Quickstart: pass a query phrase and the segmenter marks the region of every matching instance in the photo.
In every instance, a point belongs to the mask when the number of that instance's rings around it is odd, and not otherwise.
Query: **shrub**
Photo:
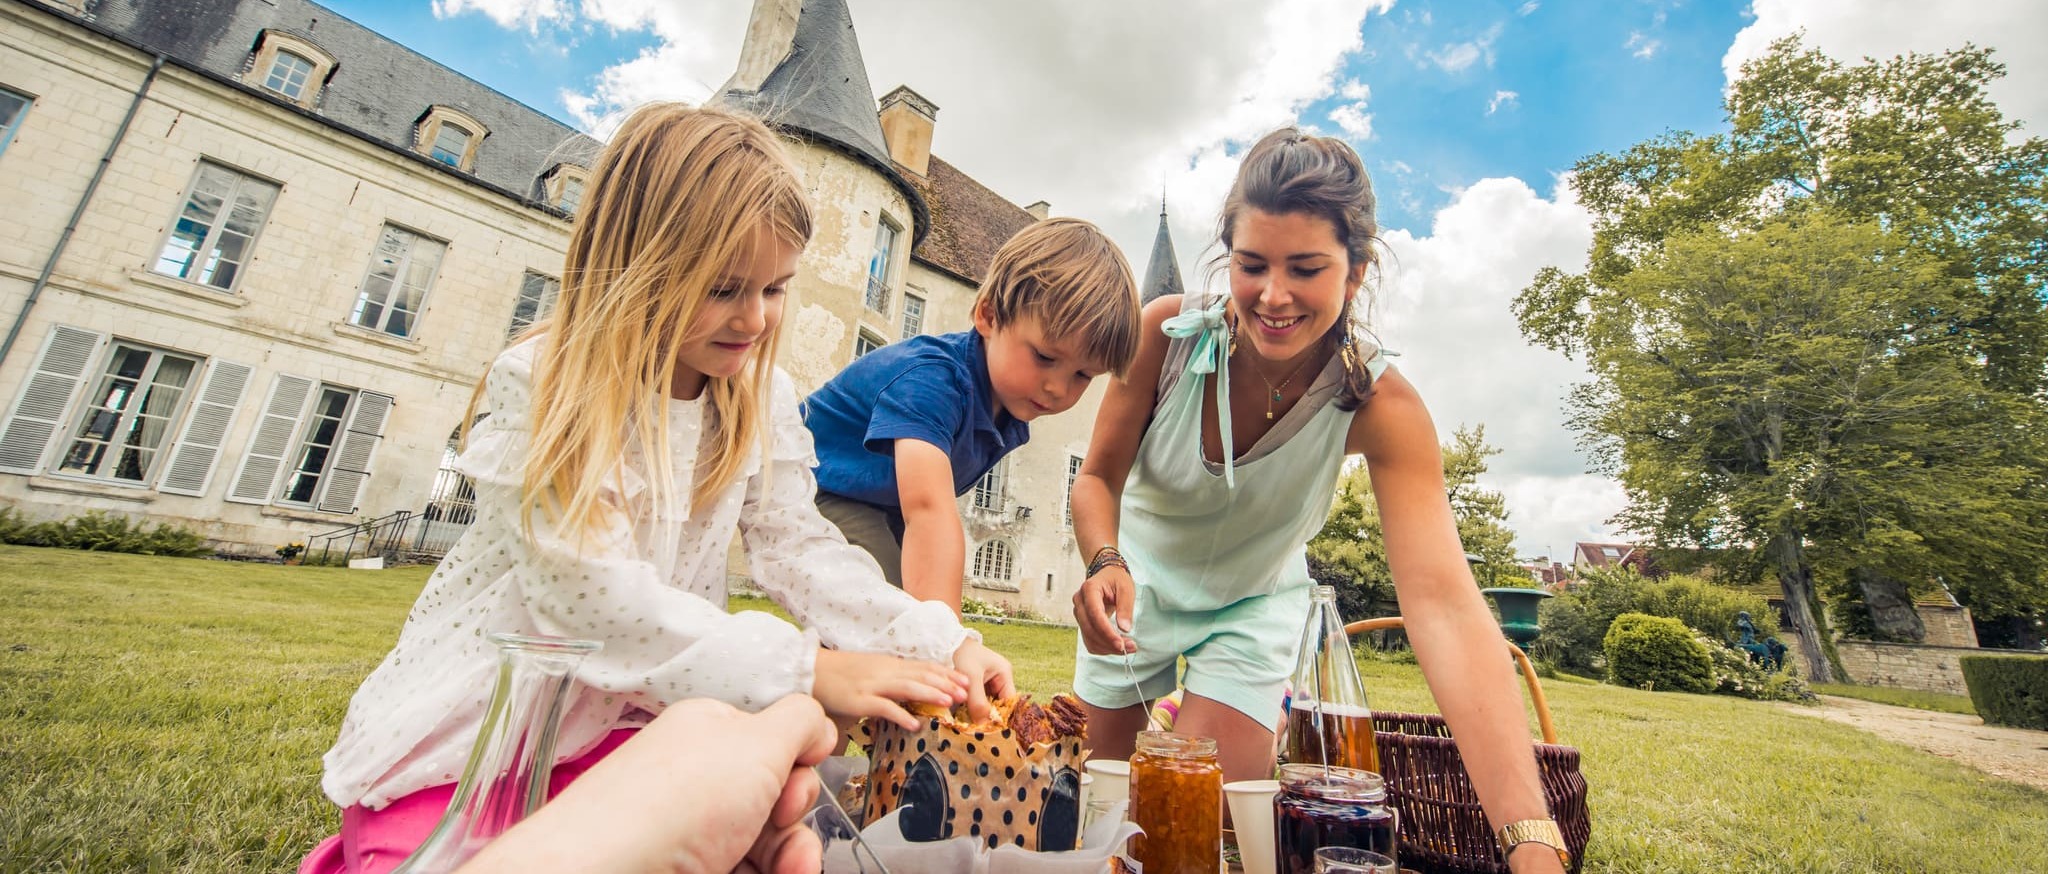
[[[1760,700],[1794,701],[1817,699],[1800,678],[1783,665],[1777,671],[1768,671],[1750,658],[1749,654],[1722,641],[1701,635],[1695,638],[1708,653],[1711,660],[1715,693]]]
[[[1656,581],[1645,578],[1629,569],[1589,571],[1574,590],[1547,600],[1542,607],[1542,635],[1535,644],[1536,655],[1568,671],[1598,673],[1603,666],[1605,636],[1615,617],[1628,612],[1673,618],[1716,640],[1734,640],[1737,613],[1748,611],[1761,636],[1777,629],[1777,614],[1763,597],[1724,588],[1690,576],[1671,576]]]
[[[123,516],[97,511],[93,511],[58,522],[27,524],[10,508],[0,509],[0,540],[15,544],[83,550],[187,557],[207,554],[210,550],[202,537],[189,529],[160,523],[152,527],[137,524]]]
[[[1695,639],[1691,631],[1679,620],[1636,613],[1625,613],[1615,618],[1603,640],[1610,682],[1629,687],[1702,693],[1712,691],[1715,685],[1712,657],[1705,646]]]
[[[2048,658],[2028,656],[1973,655],[1960,658],[1961,668],[1972,703],[1985,723],[2048,731]]]

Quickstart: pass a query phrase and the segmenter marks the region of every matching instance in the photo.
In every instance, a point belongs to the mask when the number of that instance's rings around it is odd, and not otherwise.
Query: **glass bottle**
[[[1135,752],[1130,761],[1129,809],[1131,818],[1145,833],[1130,840],[1131,854],[1147,874],[1217,874],[1221,871],[1222,773],[1216,754],[1216,740],[1173,732],[1147,731],[1138,733]]]
[[[1397,858],[1397,816],[1389,804],[1381,775],[1355,769],[1315,764],[1283,765],[1279,770],[1280,791],[1275,803],[1277,867],[1278,874],[1310,874],[1317,870],[1314,857],[1318,849],[1336,847],[1359,848]]]
[[[602,648],[596,641],[497,633],[488,636],[499,652],[499,673],[475,743],[447,811],[426,839],[392,874],[446,874],[455,870],[491,841],[537,809],[548,799],[555,743],[571,682],[583,657]]]
[[[1303,627],[1286,716],[1279,745],[1284,764],[1318,764],[1380,772],[1370,710],[1343,621],[1337,609],[1333,586],[1314,586],[1311,595],[1311,608]]]

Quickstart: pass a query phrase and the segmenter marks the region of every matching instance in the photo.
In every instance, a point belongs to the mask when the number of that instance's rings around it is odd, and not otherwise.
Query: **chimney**
[[[1039,220],[1043,220],[1049,217],[1050,204],[1043,200],[1041,200],[1024,207],[1024,210],[1029,213],[1035,218]]]
[[[899,86],[880,99],[879,121],[891,159],[921,179],[928,174],[935,117],[939,107],[906,86]],[[756,0],[763,4],[769,0]]]
[[[790,54],[803,0],[754,0],[737,67],[733,75],[716,93],[721,94],[731,91],[751,93],[758,91],[763,82]]]

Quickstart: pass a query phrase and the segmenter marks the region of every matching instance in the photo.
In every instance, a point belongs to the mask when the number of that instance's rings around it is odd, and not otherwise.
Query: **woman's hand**
[[[675,704],[529,818],[485,848],[459,871],[517,874],[579,870],[656,874],[671,872],[816,872],[822,860],[819,840],[801,821],[821,789],[811,767],[829,755],[838,736],[812,697],[791,694],[758,714],[747,714],[721,702],[695,698]]]
[[[1532,842],[1526,842],[1516,846],[1508,859],[1512,874],[1562,874],[1566,868],[1556,850],[1544,844]]]
[[[1118,655],[1136,652],[1137,644],[1130,636],[1133,629],[1133,613],[1136,597],[1135,583],[1127,568],[1116,564],[1110,564],[1086,580],[1074,596],[1074,615],[1089,653],[1100,655]]]
[[[1014,696],[1013,670],[1008,660],[970,637],[962,642],[954,653],[953,666],[967,678],[967,701],[969,718],[977,722],[986,719],[991,711],[990,698],[1000,700]]]
[[[920,723],[902,705],[908,702],[922,702],[946,709],[969,699],[969,676],[945,665],[887,655],[843,652],[821,649],[816,658],[812,694],[832,717],[878,717],[914,732]],[[1002,663],[1007,677],[1008,664]]]

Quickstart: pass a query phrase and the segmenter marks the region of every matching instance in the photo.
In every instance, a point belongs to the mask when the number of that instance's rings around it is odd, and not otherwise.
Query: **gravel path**
[[[1842,722],[1877,735],[1982,770],[1994,776],[2048,790],[2048,732],[1985,725],[1978,716],[1937,712],[1824,695],[1821,706],[1782,705],[1790,712]]]

